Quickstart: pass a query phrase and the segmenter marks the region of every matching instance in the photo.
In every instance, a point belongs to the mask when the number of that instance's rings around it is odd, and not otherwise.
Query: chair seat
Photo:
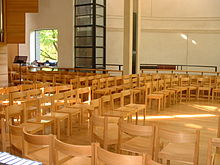
[[[71,159],[70,159],[67,161],[61,164],[64,165],[91,165],[91,158],[85,157],[75,157]]]
[[[188,162],[193,162],[195,146],[193,144],[187,143],[181,143],[183,144],[175,143],[170,143],[164,147],[159,153],[159,158],[162,158],[168,160],[172,160]]]
[[[211,90],[211,87],[198,87],[198,90]]]
[[[59,113],[66,113],[77,114],[81,112],[81,109],[76,108],[72,108],[67,107],[63,108],[57,111]]]
[[[48,119],[52,118],[61,119],[61,120],[67,118],[68,118],[68,114],[64,113],[60,113],[52,112],[53,113],[48,113],[42,116],[42,118]]]
[[[27,158],[33,160],[38,161],[43,163],[41,164],[49,165],[49,147],[44,147],[46,148],[39,149],[36,151],[34,151],[30,153],[27,155],[26,156]]]
[[[146,105],[144,104],[129,104],[124,107],[127,107],[137,109],[139,110],[146,109]]]
[[[151,94],[146,97],[149,99],[159,99],[163,98],[163,94]]]
[[[27,123],[23,123],[19,126],[25,127],[26,131],[29,133],[34,134],[40,131],[43,131],[44,128],[42,124]]]
[[[131,152],[140,153],[145,153],[152,154],[152,140],[150,138],[140,137],[135,137],[131,139],[121,144],[121,145],[120,149],[123,150]]]

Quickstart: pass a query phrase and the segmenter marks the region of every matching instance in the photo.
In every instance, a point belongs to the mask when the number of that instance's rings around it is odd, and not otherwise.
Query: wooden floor
[[[200,145],[200,150],[199,165],[205,165],[207,157],[207,149],[208,139],[212,138],[217,136],[218,114],[217,116],[218,111],[220,115],[220,104],[216,103],[200,102],[183,102],[179,104],[173,105],[158,113],[153,109],[149,110],[147,117],[149,121],[157,122],[160,127],[169,129],[180,130],[200,129],[201,130]],[[90,140],[88,130],[86,127],[80,130],[76,129],[75,128],[72,137],[66,137],[64,133],[61,140],[73,144],[89,144]],[[171,162],[171,165],[179,165],[184,163]],[[220,162],[216,163],[220,165]]]

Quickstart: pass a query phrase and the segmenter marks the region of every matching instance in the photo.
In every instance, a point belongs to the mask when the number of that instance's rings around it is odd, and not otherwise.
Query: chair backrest
[[[192,143],[190,144],[194,145],[194,159],[193,161],[198,163],[199,144],[200,138],[200,131],[198,130],[193,131],[189,132],[182,132],[170,130],[163,129],[159,128],[157,133],[156,144],[156,158],[160,149],[160,146],[161,142],[176,143],[183,143],[181,144],[188,143]]]
[[[119,149],[122,142],[123,136],[124,133],[134,137],[142,137],[149,138],[150,141],[149,146],[145,146],[151,149],[151,154],[153,158],[155,142],[155,126],[151,125],[141,126],[143,125],[136,125],[127,122],[122,119],[120,119],[119,124],[119,132],[118,145]]]
[[[43,113],[41,114],[45,114],[49,112],[54,111],[53,98],[52,96],[43,96],[43,97],[39,99],[39,105],[40,111]]]
[[[210,138],[208,145],[207,160],[207,165],[214,165],[215,163],[215,154],[217,154],[213,152],[213,148],[214,149],[220,148],[220,138],[212,138],[211,140]]]
[[[121,106],[121,93],[115,93],[111,95],[112,104],[111,102],[112,105],[112,108],[113,110]]]
[[[95,165],[146,165],[146,155],[140,156],[135,156],[125,155],[113,153],[103,149],[97,144],[95,144]]]
[[[102,78],[100,79],[99,80],[99,89],[103,89],[108,87],[107,84],[107,78]]]
[[[93,160],[94,162],[94,153],[93,155],[94,149],[94,144],[90,145],[74,145],[65,143],[59,140],[55,137],[54,139],[53,154],[54,165],[58,165],[62,164],[71,159],[75,157],[92,157],[91,161],[91,165]],[[61,152],[62,156],[58,156],[60,155]]]
[[[56,92],[56,87],[45,87],[43,91],[44,95],[49,96],[51,96],[55,94]]]
[[[17,104],[21,104],[22,101],[26,101],[24,100],[27,99],[27,92],[26,91],[22,91],[20,92],[16,92],[10,93],[10,105]]]
[[[127,104],[133,103],[133,94],[132,90],[125,90],[121,92],[121,107],[125,106],[126,105],[126,101],[127,99],[125,98],[129,98],[129,103]]]
[[[56,89],[56,91],[57,95],[58,93],[62,93],[68,91],[69,91],[73,88],[72,87],[71,85],[65,85],[61,86],[57,86]]]
[[[7,93],[10,93],[17,92],[21,91],[20,86],[12,86],[7,88]]]
[[[180,80],[180,86],[184,87],[185,86],[189,86],[190,85],[190,81],[189,77],[181,77]]]
[[[16,119],[16,122],[20,124],[23,120],[24,113],[25,109],[25,105],[22,103],[23,104],[18,104],[7,106],[5,109],[6,122],[9,124],[14,124]]]
[[[77,87],[80,88],[88,87],[88,77],[86,76],[84,77],[78,77],[78,83]]]
[[[71,79],[70,82],[70,86],[71,84],[72,89],[77,89],[77,82],[78,82],[76,78],[75,79]]]
[[[27,99],[30,100],[40,98],[42,95],[42,90],[40,89],[34,89],[27,91]]]
[[[115,86],[115,77],[108,77],[107,80],[107,87],[110,87]]]
[[[112,104],[111,95],[105,95],[101,97],[101,111],[103,112],[105,110],[112,110]]]
[[[107,140],[108,134],[108,118],[106,117],[101,116],[97,115],[92,115],[90,122],[91,128],[90,126],[91,139],[93,143],[95,139],[96,139],[100,140],[104,145],[105,143],[108,139]],[[101,129],[102,133],[102,137],[98,137],[96,133],[97,128],[98,129]]]
[[[9,124],[9,138],[10,146],[13,150],[13,148],[20,151],[23,155],[23,140],[22,135],[23,131],[23,127],[20,126],[16,126]]]
[[[23,136],[24,144],[23,148],[24,154],[23,156],[27,158],[31,158],[29,157],[29,153],[33,152],[34,151],[29,148],[30,146],[29,144],[36,146],[38,146],[39,148],[39,146],[43,147],[48,146],[49,148],[49,152],[47,156],[48,160],[49,160],[49,164],[53,165],[53,140],[54,136],[52,135],[33,135],[26,132],[25,127],[23,130]],[[35,160],[38,161],[42,162],[42,160]],[[41,153],[44,154],[46,153]]]
[[[78,97],[76,88],[75,90],[68,91],[64,93],[65,99],[65,103],[66,107],[67,105],[71,105],[76,103],[80,103],[81,101]]]
[[[81,101],[82,102],[87,103],[88,101],[88,104],[91,100],[91,87],[86,87],[82,88],[78,88],[77,91],[77,99],[78,97]]]
[[[25,85],[21,85],[21,90],[24,91],[30,90],[35,88],[34,84],[23,84]]]
[[[6,137],[10,134],[8,134],[9,130],[8,132],[8,126],[5,119],[3,118],[1,118],[1,124],[0,122],[1,126],[0,125],[1,133],[1,141],[0,141],[2,145],[2,151],[5,152],[6,152],[7,148],[9,145],[9,141],[7,140],[11,139]]]
[[[90,109],[89,110],[90,114],[99,115],[101,115],[101,99],[95,99],[91,101],[90,105]]]
[[[65,93],[58,93],[53,95],[53,99],[52,102],[54,103],[52,103],[54,107],[52,107],[56,109],[54,109],[55,111],[60,109],[61,108],[65,106]]]

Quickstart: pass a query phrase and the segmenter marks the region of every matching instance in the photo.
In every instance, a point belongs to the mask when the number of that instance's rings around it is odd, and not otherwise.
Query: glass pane
[[[92,37],[77,37],[76,40],[76,46],[92,46],[93,42],[93,41]]]
[[[76,25],[92,25],[93,21],[93,17],[90,15],[88,16],[84,16],[76,17]]]
[[[96,39],[96,46],[103,46],[104,45],[103,42],[104,42],[103,39],[104,38],[98,37]]]
[[[104,26],[104,17],[100,16],[96,16],[96,24],[99,25]]]
[[[79,57],[92,57],[92,48],[76,48],[76,55],[74,56]]]
[[[92,58],[76,58],[76,67],[83,67],[92,68]]]
[[[104,0],[96,0],[96,3],[102,5],[104,5]]]
[[[93,0],[76,0],[76,5],[87,4],[88,4],[93,2]]]
[[[76,30],[76,36],[92,36],[92,27],[77,27]]]
[[[92,10],[93,6],[91,5],[87,6],[77,6],[76,9],[76,13],[77,17],[79,15],[91,15],[93,12],[93,8]]]
[[[103,58],[104,54],[104,49],[102,48],[96,48],[96,57],[100,57]]]
[[[103,58],[96,58],[96,64],[97,64],[103,64]],[[101,65],[99,65],[99,66],[100,66]]]
[[[96,27],[96,36],[104,36],[104,29],[101,27]]]
[[[99,15],[103,16],[104,14],[104,8],[100,6],[96,5],[96,14]]]

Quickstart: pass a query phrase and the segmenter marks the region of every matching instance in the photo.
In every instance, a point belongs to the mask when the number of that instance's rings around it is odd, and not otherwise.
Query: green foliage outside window
[[[57,61],[58,59],[58,47],[57,43],[58,39],[58,31],[56,30],[40,30],[39,35],[40,33],[40,61],[48,61],[46,60],[53,61]]]

